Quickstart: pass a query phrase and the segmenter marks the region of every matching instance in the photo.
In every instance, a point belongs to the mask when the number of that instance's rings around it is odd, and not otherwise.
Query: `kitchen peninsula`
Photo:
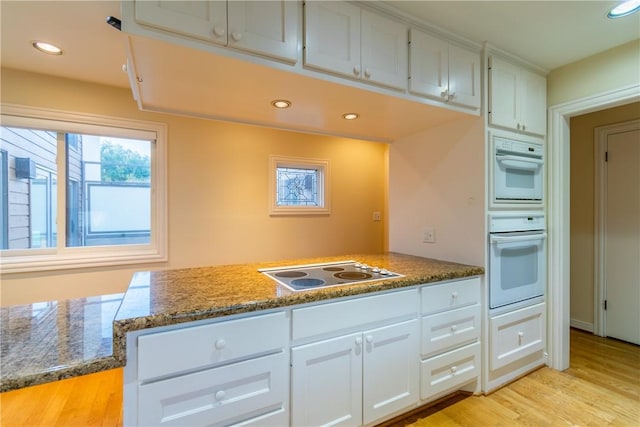
[[[483,268],[393,253],[378,255],[355,254],[346,256],[307,259],[284,262],[234,265],[136,273],[115,315],[102,328],[113,328],[113,345],[111,355],[104,345],[101,353],[96,353],[95,359],[85,358],[63,366],[39,366],[40,372],[29,371],[11,364],[20,359],[11,353],[18,350],[26,354],[31,351],[25,345],[17,346],[9,340],[35,335],[46,326],[46,322],[26,321],[26,311],[22,311],[22,336],[11,332],[17,321],[11,317],[18,312],[16,307],[2,308],[2,391],[126,365],[126,342],[128,333],[145,333],[150,327],[159,330],[176,328],[178,324],[190,323],[178,327],[205,324],[216,320],[222,321],[273,312],[283,308],[313,307],[317,303],[349,300],[356,301],[370,293],[383,294],[404,288],[415,290],[410,310],[417,311],[417,295],[416,285],[463,279],[484,274]],[[402,277],[294,293],[257,271],[259,268],[316,263],[329,263],[343,260],[354,260],[401,273]],[[80,328],[63,330],[51,330],[59,336],[47,342],[52,347],[49,352],[61,352],[64,345],[78,341],[78,337],[63,335]],[[67,307],[78,306],[74,301],[57,303]],[[60,314],[46,321],[55,323]],[[26,372],[30,378],[26,381],[20,376]],[[119,301],[120,295],[115,295],[110,301]],[[31,341],[35,348],[44,343]],[[26,336],[24,327],[33,329]],[[102,319],[106,317],[103,310]]]

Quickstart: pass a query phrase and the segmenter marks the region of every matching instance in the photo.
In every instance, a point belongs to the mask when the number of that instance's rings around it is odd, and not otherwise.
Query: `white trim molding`
[[[569,366],[570,289],[570,144],[569,119],[574,116],[635,102],[640,100],[640,84],[636,84],[549,107],[548,112],[549,131],[547,144],[548,176],[548,253],[548,281],[549,285],[548,312],[548,336],[549,366],[558,370],[566,370]]]

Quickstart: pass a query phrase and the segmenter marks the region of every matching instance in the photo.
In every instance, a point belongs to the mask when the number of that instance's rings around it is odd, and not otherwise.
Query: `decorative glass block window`
[[[307,159],[276,156],[270,156],[270,215],[299,215],[310,214],[317,215],[330,213],[329,202],[329,163],[325,160]]]

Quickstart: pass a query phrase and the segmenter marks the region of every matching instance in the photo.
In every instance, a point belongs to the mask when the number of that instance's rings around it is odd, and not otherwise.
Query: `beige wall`
[[[168,185],[169,263],[98,269],[6,275],[2,277],[1,304],[6,305],[125,291],[133,271],[297,258],[362,252],[373,253],[385,250],[386,236],[385,222],[372,221],[372,211],[381,211],[386,220],[388,145],[380,143],[283,131],[244,125],[141,112],[137,109],[129,90],[2,69],[1,102],[168,123]],[[268,158],[269,154],[328,159],[331,167],[331,215],[311,217],[269,217],[268,212]]]
[[[562,103],[629,86],[640,84],[640,40],[636,40],[554,70],[547,77],[547,101],[549,106],[557,105]]]
[[[570,118],[570,151],[571,155],[570,164],[571,171],[570,176],[571,195],[570,208],[571,213],[570,220],[570,250],[571,254],[570,265],[571,320],[584,324],[593,325],[594,319],[594,276],[593,272],[594,260],[594,187],[595,183],[594,166],[594,131],[596,127],[624,122],[640,118],[640,102]]]
[[[484,163],[484,126],[482,117],[468,116],[453,122],[396,141],[391,145],[389,155],[389,236],[390,250],[428,257],[478,265],[485,265],[484,191]],[[436,232],[436,243],[423,243],[423,227],[434,227]]]

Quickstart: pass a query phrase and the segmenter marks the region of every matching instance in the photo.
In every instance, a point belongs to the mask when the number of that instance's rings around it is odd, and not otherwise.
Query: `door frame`
[[[594,317],[593,331],[596,336],[606,336],[606,322],[604,306],[604,301],[606,296],[605,275],[606,244],[607,196],[607,177],[605,159],[608,137],[613,134],[640,129],[640,119],[598,127],[594,131],[595,188],[594,201]]]
[[[570,117],[640,101],[640,84],[634,84],[549,107],[548,112],[549,129],[547,142],[548,200],[547,214],[548,222],[548,325],[548,342],[549,366],[557,370],[566,370],[569,366],[570,289],[570,136]]]

